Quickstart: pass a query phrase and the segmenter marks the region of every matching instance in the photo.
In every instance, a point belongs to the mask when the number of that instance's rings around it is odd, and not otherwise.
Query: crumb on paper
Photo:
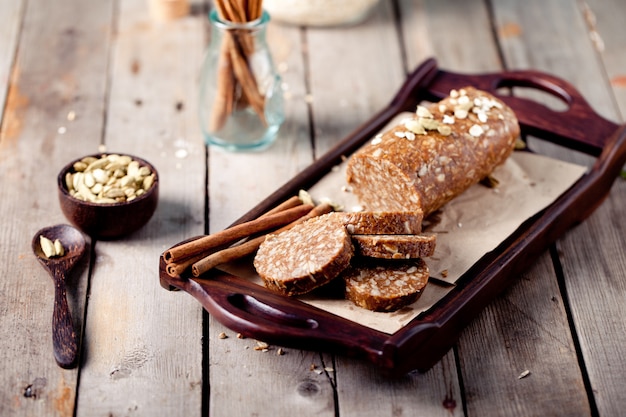
[[[228,337],[228,336],[225,332],[221,332],[218,336],[219,339],[227,339]]]

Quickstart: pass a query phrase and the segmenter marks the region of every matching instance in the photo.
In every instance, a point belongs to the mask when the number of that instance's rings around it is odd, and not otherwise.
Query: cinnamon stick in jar
[[[224,125],[228,117],[239,104],[249,104],[264,125],[268,124],[265,118],[265,99],[258,86],[254,75],[250,67],[249,58],[254,52],[254,40],[245,29],[228,30],[224,37],[219,59],[219,68],[217,84],[217,93],[214,101],[213,112],[209,123],[211,131],[219,131]],[[215,0],[215,6],[222,21],[238,24],[244,24],[258,19],[262,12],[262,0],[249,0],[245,1],[231,0]],[[234,92],[240,88],[239,96]]]
[[[218,59],[218,76],[217,91],[214,99],[213,110],[210,116],[209,126],[212,131],[216,131],[222,128],[226,122],[228,116],[232,113],[235,99],[235,81],[232,64],[230,56],[231,42],[230,37],[225,37],[220,49],[220,55]]]

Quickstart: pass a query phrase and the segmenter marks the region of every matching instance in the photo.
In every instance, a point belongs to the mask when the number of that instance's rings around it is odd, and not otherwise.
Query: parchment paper
[[[587,168],[527,152],[516,152],[491,175],[500,183],[495,189],[478,184],[472,187],[449,203],[427,220],[432,223],[426,229],[437,234],[435,256],[424,259],[429,266],[431,278],[422,295],[414,304],[393,313],[377,313],[358,307],[351,302],[337,297],[326,297],[315,294],[298,297],[303,301],[324,310],[371,328],[391,334],[397,331],[422,312],[427,310],[452,289],[458,278],[485,254],[493,249],[512,233],[526,220],[552,203],[584,174]],[[360,207],[358,201],[345,185],[345,162],[335,168],[308,191],[315,201],[328,199],[341,205],[344,211],[357,211]],[[389,125],[396,123],[408,115],[399,115]]]

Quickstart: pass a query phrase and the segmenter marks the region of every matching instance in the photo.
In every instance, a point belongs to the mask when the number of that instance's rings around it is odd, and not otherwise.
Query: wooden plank
[[[322,358],[318,353],[293,349],[283,349],[285,355],[277,355],[278,347],[272,345],[267,353],[256,349],[257,341],[250,339],[239,340],[234,333],[210,316],[209,323],[209,380],[210,388],[209,415],[334,415],[333,389],[326,375],[312,370],[311,365],[315,363],[315,369],[322,368]],[[210,147],[209,152],[209,230],[213,232],[223,229],[254,206],[312,162],[312,158],[305,84],[302,74],[305,73],[300,29],[270,23],[267,36],[276,66],[280,69],[285,91],[285,109],[286,119],[273,146],[261,152],[247,153],[232,153]],[[226,340],[219,338],[221,332],[229,336]]]
[[[390,2],[381,2],[367,21],[359,25],[320,30],[310,29],[306,35],[310,68],[310,80],[315,137],[316,152],[324,152],[374,114],[387,105],[404,80],[405,74],[396,23]],[[341,356],[335,356],[330,377],[337,392],[338,415],[378,416],[383,415],[399,415],[419,411],[420,415],[462,415],[461,398],[453,355],[449,355],[426,375],[413,373],[397,380],[385,376],[377,369],[366,363]],[[331,62],[333,78],[329,76],[328,66]]]
[[[354,362],[340,361],[337,371],[336,380],[339,402],[339,415],[378,416],[414,415],[419,416],[463,416],[463,404],[454,354],[450,353],[429,371],[423,374],[416,372],[412,372],[402,377],[390,378],[381,374],[379,370],[361,362]]]
[[[309,416],[334,416],[334,398],[332,385],[323,370],[325,361],[322,356],[314,352],[283,348],[279,353],[279,346],[271,346],[266,350],[260,350],[258,341],[251,339],[238,339],[237,335],[212,319],[209,324],[210,344],[209,362],[210,370],[210,415],[251,415],[282,416],[294,415]],[[220,333],[224,333],[229,337],[225,339],[220,338]]]
[[[496,71],[500,69],[500,63],[497,48],[491,33],[488,11],[484,2],[480,0],[473,0],[469,1],[457,0],[443,2],[424,0],[416,1],[402,0],[399,2],[402,21],[402,34],[406,52],[408,70],[412,69],[427,58],[434,57],[443,69],[465,73],[475,73]]]
[[[528,404],[527,398],[543,398],[542,393],[549,392],[554,394],[550,407],[566,407],[573,390],[578,396],[573,402],[574,409],[585,409],[585,392],[564,311],[555,308],[547,309],[542,298],[527,297],[524,293],[542,294],[547,287],[557,294],[556,303],[562,305],[558,293],[558,287],[555,273],[546,266],[542,269],[528,272],[530,282],[522,281],[516,284],[504,299],[499,299],[487,307],[481,316],[464,331],[458,344],[459,360],[465,392],[466,406],[471,415],[502,415],[503,410],[512,410],[515,415],[532,415],[537,409],[542,410],[547,405],[542,403]],[[409,68],[433,52],[442,68],[462,72],[493,72],[501,69],[497,46],[492,36],[490,14],[485,3],[480,1],[422,2],[417,9],[412,9],[413,2],[401,2],[403,18],[418,13],[425,28],[410,22],[403,23]],[[546,355],[545,362],[563,363],[571,372],[567,372],[568,384],[554,385],[550,378],[534,378],[530,384],[525,379],[521,384],[517,377],[525,369],[519,369],[524,364],[535,363],[534,354],[537,350]],[[511,326],[511,302],[527,315],[534,316],[534,310],[545,313],[535,320],[515,321],[515,325]],[[515,354],[512,354],[511,342],[502,338],[501,334],[531,334],[532,338],[515,340]],[[555,329],[546,332],[541,322],[554,323]],[[562,345],[554,345],[554,338],[562,340]],[[424,36],[429,40],[429,46],[425,46]],[[544,256],[544,262],[548,265],[549,259]],[[419,43],[410,41],[419,38]],[[533,10],[540,10],[538,4]]]
[[[25,2],[23,1],[10,1],[0,3],[0,121],[3,117],[4,107],[11,70],[17,47]]]
[[[388,104],[404,80],[405,73],[402,67],[402,57],[391,2],[381,2],[373,11],[367,20],[358,25],[318,29],[314,27],[306,31],[308,54],[310,89],[314,124],[315,150],[317,156],[321,155]]]
[[[621,116],[616,119],[622,123],[626,120],[626,55],[624,51],[624,40],[626,36],[626,29],[621,18],[621,13],[624,9],[624,3],[618,0],[588,0],[579,6],[587,27],[589,35],[593,45],[599,54],[614,96]]]
[[[472,415],[498,416],[505,415],[557,415],[586,416],[591,413],[576,356],[576,352],[570,333],[565,310],[549,254],[540,257],[535,265],[520,277],[517,282],[491,305],[467,328],[459,345],[459,355],[463,376],[468,413]]]
[[[42,227],[66,221],[61,213],[56,194],[56,177],[60,169],[73,158],[96,148],[101,136],[107,60],[111,32],[93,31],[94,27],[109,27],[112,16],[112,3],[105,1],[86,7],[79,2],[68,0],[55,2],[54,7],[29,3],[24,11],[23,21],[10,23],[21,28],[20,43],[13,68],[0,136],[0,191],[4,197],[0,203],[0,227],[4,233],[0,253],[6,261],[1,266],[3,279],[0,285],[0,357],[4,366],[0,375],[0,414],[13,416],[44,415],[73,416],[76,397],[77,370],[63,370],[56,365],[52,354],[51,321],[54,292],[52,282],[33,256],[30,247],[31,238]],[[69,280],[68,296],[76,331],[80,335],[83,322],[89,264],[86,256],[75,269]],[[71,123],[66,117],[70,110],[79,116]]]
[[[117,37],[112,51],[111,80],[104,142],[108,151],[133,154],[146,159],[155,165],[160,177],[159,205],[154,216],[144,228],[120,240],[107,242],[99,241],[95,243],[95,263],[92,275],[84,344],[85,358],[80,380],[77,415],[119,415],[136,414],[156,416],[179,415],[200,415],[202,400],[202,309],[188,294],[168,292],[159,286],[157,264],[160,253],[178,241],[203,232],[205,159],[205,150],[200,136],[194,107],[197,88],[196,82],[204,35],[201,17],[192,16],[165,23],[152,21],[145,0],[119,1],[117,11]]]
[[[564,274],[564,285],[578,339],[594,400],[593,406],[599,415],[619,414],[626,404],[626,398],[619,385],[626,369],[624,362],[625,326],[622,320],[615,320],[625,314],[626,291],[622,279],[625,268],[621,249],[625,243],[621,224],[613,220],[621,217],[626,199],[626,188],[623,181],[618,181],[607,200],[585,223],[574,229],[558,242],[559,258]],[[495,12],[500,25],[513,24],[522,30],[518,35],[524,38],[524,45],[515,37],[503,40],[503,49],[507,63],[515,68],[532,66],[559,76],[573,83],[596,110],[609,119],[618,120],[617,110],[609,82],[605,76],[607,63],[589,57],[597,57],[596,45],[590,37],[586,13],[580,2],[570,1],[551,2],[547,9],[544,2],[530,2],[522,7],[512,2],[497,2]],[[602,12],[602,21],[606,23],[607,32],[619,37],[619,30],[615,31],[625,7],[621,4],[612,8],[596,8],[594,12]],[[541,149],[557,153],[565,159],[588,161],[578,156],[541,145]],[[541,17],[528,12],[539,7],[540,3],[544,9]],[[613,46],[610,55],[618,54],[620,44],[608,43]]]

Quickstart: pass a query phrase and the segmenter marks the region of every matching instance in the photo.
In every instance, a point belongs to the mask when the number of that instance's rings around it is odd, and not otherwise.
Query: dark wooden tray
[[[496,95],[512,107],[518,116],[523,133],[598,157],[592,168],[551,205],[524,223],[494,250],[485,255],[458,280],[456,287],[430,309],[393,334],[380,332],[316,308],[297,300],[280,296],[244,279],[215,270],[202,279],[172,278],[165,271],[162,257],[159,268],[161,285],[167,289],[180,289],[194,296],[208,312],[229,328],[245,335],[277,345],[338,353],[366,359],[392,374],[400,375],[415,369],[424,371],[435,365],[457,340],[462,329],[540,254],[567,230],[590,215],[603,202],[626,160],[626,125],[619,126],[599,116],[574,87],[562,80],[541,72],[517,71],[475,75],[456,74],[439,69],[435,60],[426,61],[411,74],[390,104],[310,166],[285,184],[235,223],[252,219],[297,193],[301,189],[308,189],[340,162],[343,156],[351,154],[381,129],[398,113],[415,110],[417,104],[423,101],[437,101],[446,96],[451,89],[471,85]],[[498,93],[504,88],[516,86],[537,89],[561,99],[569,106],[566,111],[556,112],[535,101]]]

